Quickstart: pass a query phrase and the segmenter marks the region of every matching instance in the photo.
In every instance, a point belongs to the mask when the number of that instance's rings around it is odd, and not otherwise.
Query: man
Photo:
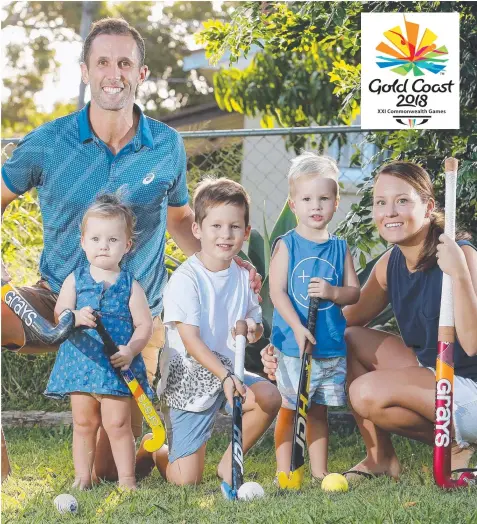
[[[193,214],[188,204],[185,149],[180,135],[166,125],[145,116],[134,102],[137,87],[145,81],[148,69],[144,62],[146,49],[141,35],[124,20],[110,18],[94,23],[83,47],[81,70],[82,80],[91,88],[91,102],[80,111],[45,124],[24,137],[2,169],[2,211],[21,194],[37,186],[43,222],[44,248],[40,262],[41,280],[35,286],[22,288],[21,292],[43,316],[53,322],[53,311],[58,292],[66,276],[86,261],[80,246],[79,224],[83,213],[98,193],[120,191],[137,216],[139,235],[134,252],[125,257],[123,267],[131,272],[145,290],[154,319],[154,331],[147,347],[142,351],[151,383],[156,372],[159,347],[163,346],[164,332],[160,318],[163,288],[167,280],[164,258],[166,228],[184,253],[191,255],[201,247],[191,232]],[[37,353],[59,349],[40,343],[2,302],[2,346],[25,353]],[[106,433],[100,428],[94,472],[98,478],[115,479],[117,474]],[[141,436],[142,418],[138,409],[133,409],[132,422],[134,436]],[[250,276],[254,288],[260,287],[259,278],[251,267]],[[2,264],[2,280],[9,279]]]

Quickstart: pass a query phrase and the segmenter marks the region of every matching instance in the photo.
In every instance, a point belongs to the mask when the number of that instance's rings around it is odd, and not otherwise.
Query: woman
[[[469,235],[458,233],[456,243],[443,234],[444,217],[436,208],[433,186],[428,173],[418,165],[406,162],[394,162],[382,168],[375,180],[373,202],[373,216],[380,235],[395,247],[382,255],[364,286],[358,304],[346,307],[343,312],[347,320],[348,372],[349,401],[367,449],[367,457],[347,473],[349,477],[383,475],[399,478],[401,467],[390,438],[391,432],[433,445],[433,432],[435,393],[435,367],[442,277],[442,272],[450,274],[453,284],[455,325],[457,334],[455,347],[454,442],[452,450],[452,468],[467,467],[477,441],[477,251],[467,239]],[[401,331],[401,337],[364,327],[390,303]],[[271,346],[261,352],[265,370],[272,379],[277,364]],[[316,285],[311,278],[309,293],[313,297]]]

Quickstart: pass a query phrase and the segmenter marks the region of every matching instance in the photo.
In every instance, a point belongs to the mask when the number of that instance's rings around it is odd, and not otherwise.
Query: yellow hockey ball
[[[343,475],[336,473],[331,473],[325,477],[322,481],[321,487],[323,491],[330,492],[347,492],[349,487],[347,479]]]

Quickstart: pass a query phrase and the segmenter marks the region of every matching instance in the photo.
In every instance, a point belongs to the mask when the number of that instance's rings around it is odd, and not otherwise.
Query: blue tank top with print
[[[405,258],[398,246],[394,246],[390,255],[387,270],[388,297],[394,312],[401,335],[405,344],[413,349],[420,363],[426,367],[436,367],[438,332],[443,272],[437,264],[431,268],[424,271],[409,272]],[[477,356],[469,357],[456,339],[454,347],[454,367],[456,375],[477,380]],[[469,242],[464,240],[456,242],[461,246],[466,245],[474,246]]]
[[[299,235],[295,230],[291,230],[281,238],[288,250],[288,295],[302,323],[306,327],[310,299],[308,293],[308,287],[311,277],[320,277],[327,280],[332,286],[342,286],[347,246],[346,241],[331,234],[327,242],[317,243],[306,239]],[[341,306],[337,305],[330,301],[320,301],[315,333],[317,343],[313,350],[313,358],[332,358],[346,355],[346,346],[344,338],[346,323]],[[299,349],[293,332],[276,308],[273,314],[273,321],[271,341],[274,346],[288,356],[299,357]]]

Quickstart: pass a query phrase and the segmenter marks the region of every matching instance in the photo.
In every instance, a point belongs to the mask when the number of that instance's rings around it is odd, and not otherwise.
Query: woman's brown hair
[[[409,162],[396,161],[386,165],[379,172],[375,179],[384,174],[394,176],[410,184],[416,191],[421,198],[421,202],[426,203],[430,198],[436,202],[433,184],[427,171],[417,164]],[[430,216],[430,227],[417,263],[414,270],[426,270],[434,266],[437,262],[436,254],[439,241],[439,237],[444,231],[445,216],[443,212],[439,210],[436,204]],[[468,240],[472,237],[467,233],[459,230],[456,233],[456,240]]]

